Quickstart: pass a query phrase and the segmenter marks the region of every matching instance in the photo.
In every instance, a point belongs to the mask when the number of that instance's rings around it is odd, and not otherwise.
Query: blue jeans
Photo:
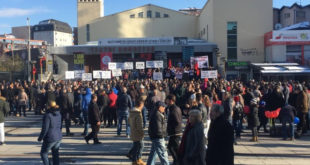
[[[83,111],[84,126],[84,130],[83,134],[87,135],[88,133],[89,124],[88,113],[87,111]]]
[[[236,133],[236,137],[240,137],[241,136],[242,124],[242,120],[233,120],[233,125]]]
[[[168,155],[167,150],[165,145],[165,141],[164,138],[160,138],[162,139],[153,139],[152,142],[151,150],[148,158],[147,165],[155,165],[155,161],[158,154],[159,160],[160,158],[161,165],[169,165]]]
[[[134,162],[141,158],[142,156],[142,152],[144,147],[144,143],[142,139],[141,141],[139,141],[133,142],[133,146],[129,152],[129,154],[132,158],[133,163]]]
[[[293,122],[289,122],[287,120],[283,120],[282,123],[282,135],[284,139],[286,139],[288,135],[287,134],[287,130],[286,125],[288,122],[289,125],[289,129],[291,136],[291,138],[294,138],[294,123]]]
[[[146,126],[146,124],[147,118],[146,120],[147,115],[146,114],[147,110],[145,106],[144,106],[142,110],[143,124],[143,128],[147,127]]]
[[[49,150],[52,150],[53,165],[59,165],[59,148],[61,143],[61,139],[60,141],[50,142],[43,141],[43,143],[41,149],[40,155],[44,165],[49,165],[49,161],[48,156]]]
[[[118,113],[118,124],[117,131],[117,135],[120,135],[122,130],[122,121],[125,120],[126,128],[126,135],[129,135],[130,131],[128,120],[128,115],[129,117],[128,111],[126,112],[121,112],[123,111],[119,112]]]

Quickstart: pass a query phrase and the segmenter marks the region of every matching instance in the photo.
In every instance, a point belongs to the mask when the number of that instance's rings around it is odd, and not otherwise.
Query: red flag
[[[112,56],[113,58],[112,53],[113,52],[103,52],[105,53],[101,53],[100,58],[101,59],[100,66],[101,70],[109,69],[108,68],[109,61],[110,62],[112,62]]]
[[[198,70],[198,64],[199,63],[195,62],[194,69],[197,70]]]
[[[172,62],[170,58],[168,62],[168,67],[169,69],[172,68]]]

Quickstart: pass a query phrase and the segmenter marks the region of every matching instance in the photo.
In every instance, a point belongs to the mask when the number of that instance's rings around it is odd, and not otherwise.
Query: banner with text
[[[218,77],[218,73],[217,70],[213,70],[211,71],[201,71],[201,77],[202,79],[209,78],[217,78]]]
[[[111,62],[112,62],[113,56],[112,57],[112,52],[105,52],[100,54],[101,63],[100,67],[102,71],[103,70],[108,69],[110,61]]]
[[[209,66],[208,56],[201,56],[199,57],[191,57],[190,62],[191,60],[191,68],[194,68],[196,62],[198,64],[198,68],[208,68]]]
[[[145,69],[145,62],[136,62],[136,69]]]
[[[82,81],[92,81],[92,73],[83,73],[82,76]]]
[[[153,80],[163,80],[163,76],[162,72],[154,72],[153,75]]]
[[[84,70],[84,54],[80,53],[76,53],[75,55],[74,53],[74,70]]]
[[[111,71],[93,71],[93,78],[96,79],[111,79]]]
[[[163,61],[146,61],[146,68],[163,68]]]
[[[86,71],[82,70],[75,70],[74,73],[74,79],[82,79],[82,74]]]
[[[65,74],[65,78],[68,79],[74,79],[75,78],[74,75],[75,77],[75,72],[73,71],[66,71]]]
[[[116,69],[112,70],[112,76],[114,77],[118,77],[122,76],[122,70],[120,69]]]
[[[133,62],[124,62],[123,67],[124,70],[132,70],[133,68]]]

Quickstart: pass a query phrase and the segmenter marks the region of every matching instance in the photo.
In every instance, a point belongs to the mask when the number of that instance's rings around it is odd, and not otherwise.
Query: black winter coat
[[[182,132],[182,113],[179,107],[175,105],[173,105],[169,107],[169,112],[168,121],[167,130],[168,136],[176,135],[177,134],[181,134]]]
[[[225,119],[224,114],[213,121],[211,122],[210,129],[208,135],[208,145],[206,161],[207,161],[207,165],[233,165],[234,163],[234,149],[233,145],[234,141],[234,133],[233,128],[229,122]]]
[[[187,132],[185,141],[184,146],[185,147],[184,150],[185,150],[181,164],[184,165],[205,165],[206,163],[205,158],[206,154],[204,137],[204,127],[201,121],[198,123],[197,123]]]
[[[100,121],[99,108],[97,104],[98,103],[94,103],[91,101],[88,108],[88,113],[89,123],[92,125],[96,125],[98,121],[99,123]]]

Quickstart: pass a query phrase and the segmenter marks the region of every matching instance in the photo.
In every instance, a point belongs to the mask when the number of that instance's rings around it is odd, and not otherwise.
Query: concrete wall
[[[92,21],[103,16],[104,11],[103,8],[103,0],[78,0],[77,8],[78,26],[78,32],[79,44],[87,42],[86,41],[86,24],[87,24]]]
[[[198,33],[199,38],[206,39],[204,40],[210,41],[214,41],[214,28],[213,23],[214,25],[214,19],[213,0],[208,0],[207,4],[205,5],[203,10],[202,10],[198,20],[198,27],[197,31],[199,34]]]
[[[175,11],[151,5],[148,5],[138,8],[126,11],[113,15],[103,17],[94,21],[90,25],[90,41],[96,41],[102,38],[133,38],[156,37],[169,36],[182,37],[186,37],[197,38],[196,28],[197,30],[197,17],[188,15]],[[86,43],[86,29],[84,26],[79,32],[79,43]],[[152,11],[152,18],[146,18],[148,9]],[[161,18],[155,18],[155,12],[159,12],[161,14]],[[143,11],[143,18],[139,18],[137,14]],[[163,18],[164,13],[170,16],[167,18]],[[129,17],[134,14],[136,18],[131,18]]]
[[[237,61],[264,62],[264,57],[265,53],[264,48],[264,34],[271,31],[273,28],[273,5],[272,0],[228,0],[209,0],[202,12],[203,14],[199,20],[201,25],[205,25],[209,17],[213,17],[213,27],[211,28],[209,27],[209,34],[213,34],[215,37],[209,37],[209,41],[217,43],[221,52],[223,56],[227,57],[227,22],[231,22],[233,21],[237,22],[237,28],[238,37],[237,42],[238,54]],[[256,49],[256,53],[252,55],[248,55],[242,54],[242,49],[247,50]],[[206,37],[204,36],[201,38],[206,39]],[[214,10],[206,10],[211,8]]]
[[[272,51],[272,61],[270,62],[286,62],[287,58],[286,60],[286,45],[275,45],[271,47]]]

